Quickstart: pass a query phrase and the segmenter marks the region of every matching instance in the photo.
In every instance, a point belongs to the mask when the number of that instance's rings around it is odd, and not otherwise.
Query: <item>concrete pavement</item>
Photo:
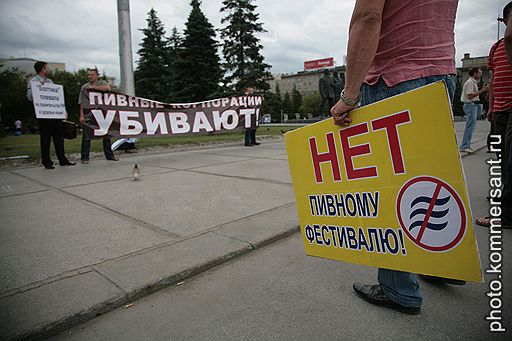
[[[489,322],[485,318],[489,313],[490,299],[487,295],[491,281],[496,279],[496,274],[485,274],[485,283],[468,283],[463,286],[434,283],[419,277],[423,302],[421,316],[410,316],[385,308],[373,306],[359,298],[352,289],[352,282],[376,283],[377,273],[375,268],[305,256],[300,234],[296,233],[267,247],[257,250],[175,285],[138,300],[128,308],[122,307],[102,316],[65,331],[49,339],[53,341],[73,341],[206,340],[210,341],[239,340],[418,340],[510,340],[512,335],[511,282],[512,274],[509,270],[512,249],[504,247],[502,254],[503,260],[503,326],[508,330],[504,333],[489,333]],[[488,170],[485,164],[490,155],[481,152],[463,159],[474,216],[488,215],[489,209],[485,196],[488,190]],[[475,231],[483,268],[487,270],[489,261],[489,228],[476,226]],[[503,230],[503,245],[512,243],[512,230]]]
[[[2,217],[0,232],[0,339],[38,338],[50,335],[109,311],[143,296],[297,231],[298,221],[285,150],[282,142],[269,142],[256,147],[233,146],[124,157],[117,163],[96,159],[88,165],[60,167],[50,171],[37,167],[0,172],[0,210]],[[479,121],[473,139],[473,149],[484,149],[489,124]],[[143,175],[141,181],[131,181],[131,170],[134,163],[138,163]],[[462,136],[464,122],[455,122],[457,136]]]

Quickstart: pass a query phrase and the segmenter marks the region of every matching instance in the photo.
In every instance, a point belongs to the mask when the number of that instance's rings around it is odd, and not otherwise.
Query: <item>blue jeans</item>
[[[393,301],[405,307],[420,307],[422,303],[422,297],[420,293],[420,288],[415,274],[407,272],[385,269],[380,268],[378,272],[378,281],[386,295]],[[437,81],[443,80],[447,86],[450,99],[452,101],[455,90],[455,75],[447,75],[443,76],[432,76],[406,81],[389,88],[381,78],[376,84],[372,85],[363,84],[361,91],[362,101],[363,106],[382,100]]]
[[[468,103],[464,103],[463,110],[466,115],[466,124],[464,132],[462,144],[460,146],[460,151],[465,149],[470,148],[473,132],[476,124],[477,118],[477,104],[474,102],[470,102]]]

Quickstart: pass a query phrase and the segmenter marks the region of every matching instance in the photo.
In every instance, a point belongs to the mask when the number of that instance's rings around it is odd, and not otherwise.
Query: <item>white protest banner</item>
[[[66,119],[66,112],[63,85],[49,84],[50,83],[41,84],[37,82],[31,82],[31,86],[36,118],[41,119]]]

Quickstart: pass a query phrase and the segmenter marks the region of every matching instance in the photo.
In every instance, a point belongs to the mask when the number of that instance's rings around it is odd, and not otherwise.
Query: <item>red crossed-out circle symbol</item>
[[[418,246],[429,251],[438,252],[445,252],[457,246],[465,235],[467,218],[465,208],[459,195],[450,185],[439,179],[427,176],[421,176],[409,180],[403,185],[398,194],[396,206],[399,223],[408,238]]]

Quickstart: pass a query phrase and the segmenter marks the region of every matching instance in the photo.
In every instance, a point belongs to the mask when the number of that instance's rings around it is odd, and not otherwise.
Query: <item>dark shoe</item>
[[[74,162],[72,162],[68,160],[67,160],[63,162],[59,162],[59,165],[62,166],[73,166],[77,164]]]
[[[250,144],[246,143],[245,146],[251,147],[254,145],[252,144],[248,143]]]
[[[107,158],[108,161],[119,161],[119,159],[117,158]]]
[[[372,304],[384,307],[393,309],[398,311],[404,313],[411,315],[418,315],[421,311],[421,307],[406,307],[399,304],[393,301],[386,296],[382,289],[381,285],[365,285],[356,281],[353,285],[353,288],[359,297]]]
[[[82,162],[80,163],[84,164],[88,164],[89,162],[90,161],[85,159],[80,161]]]
[[[491,225],[491,218],[490,216],[486,216],[484,217],[480,217],[475,220],[475,223],[480,226],[487,227],[489,228]]]
[[[476,219],[475,221],[477,225],[489,228],[491,227],[491,217],[489,216],[485,216],[487,217],[481,217]],[[502,220],[501,218],[500,226],[496,226],[503,229],[510,229],[512,228],[512,224],[510,222]]]
[[[259,145],[262,143],[254,142],[251,144],[255,145]]]
[[[45,169],[55,169],[55,167],[51,164],[46,164],[44,165]]]

